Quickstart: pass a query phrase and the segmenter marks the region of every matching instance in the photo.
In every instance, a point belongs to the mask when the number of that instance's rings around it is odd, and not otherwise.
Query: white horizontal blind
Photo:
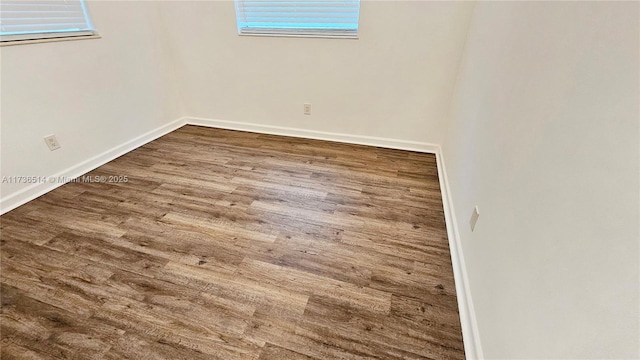
[[[357,37],[359,16],[360,0],[235,0],[238,29],[240,34],[263,35],[315,36],[326,37],[348,37],[353,38]]]
[[[28,40],[59,37],[82,36],[95,34],[90,21],[83,0],[0,0],[0,40],[4,42],[9,41]]]

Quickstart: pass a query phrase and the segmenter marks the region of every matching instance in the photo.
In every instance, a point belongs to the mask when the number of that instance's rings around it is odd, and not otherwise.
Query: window
[[[0,5],[0,41],[4,44],[9,42],[13,43],[32,40],[63,38],[70,38],[97,35],[93,29],[83,0],[1,0]]]
[[[235,0],[238,31],[240,35],[268,35],[291,36],[327,37],[358,38],[358,28],[360,1],[355,0]]]

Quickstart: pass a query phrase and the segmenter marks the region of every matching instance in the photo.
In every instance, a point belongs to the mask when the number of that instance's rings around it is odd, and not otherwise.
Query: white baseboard
[[[464,346],[467,359],[483,359],[480,340],[460,239],[442,152],[439,145],[421,142],[375,137],[308,130],[302,129],[192,117],[182,117],[163,126],[148,132],[56,174],[52,177],[76,178],[114,159],[179,128],[184,124],[285,136],[331,141],[429,153],[436,154],[438,172],[455,280],[458,305],[464,341]],[[0,214],[5,213],[42,195],[62,185],[62,183],[43,183],[30,186],[5,198],[0,199]]]
[[[104,152],[51,176],[57,179],[62,177],[71,179],[78,177],[143,145],[177,129],[185,124],[184,119],[181,118],[141,135],[125,143],[112,148]],[[0,199],[0,215],[12,210],[64,184],[55,182],[53,183],[40,183],[34,184],[8,196]]]
[[[442,149],[439,146],[436,154],[437,166],[446,224],[454,275],[459,312],[464,342],[465,355],[467,359],[479,360],[484,359],[473,302],[470,290],[469,281],[466,269],[459,232],[447,175]]]
[[[386,138],[328,132],[276,126],[266,125],[251,123],[212,119],[193,117],[185,117],[184,119],[187,124],[201,126],[252,132],[275,135],[330,141],[380,147],[421,152],[430,153],[436,153],[438,149],[438,145],[422,142]]]
[[[439,146],[427,143],[367,136],[343,134],[275,126],[192,117],[182,117],[165,125],[137,137],[58,173],[50,176],[55,177],[76,178],[108,162],[166,134],[186,124],[227,129],[253,132],[276,135],[324,140],[373,146],[430,153],[436,153]],[[40,183],[34,184],[0,199],[0,215],[12,210],[64,184],[55,182],[53,183]]]
[[[316,131],[293,128],[220,120],[191,117],[184,117],[185,124],[194,125],[276,135],[332,141],[422,152],[436,154],[437,166],[452,261],[454,272],[458,305],[464,341],[465,354],[467,359],[484,359],[483,355],[474,308],[471,295],[458,228],[447,176],[445,163],[440,146],[429,143],[365,136]]]

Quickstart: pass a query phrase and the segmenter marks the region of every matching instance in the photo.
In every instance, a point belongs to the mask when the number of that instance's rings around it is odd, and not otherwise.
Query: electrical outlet
[[[479,217],[479,210],[477,205],[475,206],[470,219],[470,223],[471,231],[473,232],[474,230]]]
[[[305,103],[304,106],[304,114],[307,115],[311,115],[311,103]]]
[[[55,135],[49,135],[44,138],[45,142],[51,151],[53,151],[58,149],[61,147]]]

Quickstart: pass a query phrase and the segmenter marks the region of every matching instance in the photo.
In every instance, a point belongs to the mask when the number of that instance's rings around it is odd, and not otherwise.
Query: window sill
[[[359,39],[359,35],[338,35],[306,34],[288,34],[282,33],[284,34],[270,33],[239,33],[238,36],[246,36],[251,37],[255,36],[260,37],[277,37],[312,38],[319,38],[342,39],[348,39],[355,40]]]
[[[102,37],[98,34],[94,34],[92,35],[74,36],[60,37],[46,38],[38,39],[22,40],[18,40],[4,41],[0,42],[0,47],[8,46],[21,45],[33,44],[42,43],[52,42],[71,41],[80,40],[95,39],[99,39]]]

